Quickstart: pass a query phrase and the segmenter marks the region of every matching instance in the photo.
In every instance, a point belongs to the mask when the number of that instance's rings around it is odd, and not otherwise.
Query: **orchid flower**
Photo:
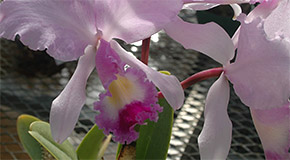
[[[86,0],[82,1],[76,0],[60,0],[46,1],[42,0],[26,1],[6,0],[0,4],[0,36],[9,39],[14,39],[16,35],[20,35],[20,40],[31,49],[36,50],[42,50],[47,49],[48,54],[58,60],[69,61],[79,59],[77,67],[72,77],[64,89],[57,98],[53,101],[50,114],[50,120],[52,135],[55,141],[61,143],[71,134],[79,116],[81,109],[85,103],[85,89],[87,80],[95,65],[95,58],[99,43],[101,39],[109,42],[114,38],[121,39],[128,43],[144,39],[159,31],[166,24],[178,13],[182,6],[182,2],[178,0],[168,0],[164,1],[154,0],[146,1],[148,0]],[[181,107],[184,98],[182,89],[176,77],[172,76],[167,76],[156,73],[147,67],[141,66],[149,78],[161,90],[169,102],[175,109]],[[156,77],[150,76],[155,73]],[[181,96],[174,96],[177,94],[181,94]],[[134,61],[139,61],[135,58]],[[164,79],[165,81],[159,80]]]
[[[229,100],[229,90],[228,80],[233,84],[235,91],[245,105],[250,107],[251,113],[265,152],[266,159],[290,159],[288,151],[290,144],[290,105],[289,101],[290,93],[290,40],[289,31],[290,27],[289,19],[290,3],[286,0],[282,1],[263,2],[251,12],[247,17],[243,14],[238,18],[241,23],[241,27],[237,32],[237,41],[231,40],[225,32],[214,23],[210,23],[202,25],[187,23],[177,18],[176,20],[165,27],[166,33],[174,39],[182,44],[185,48],[197,50],[207,55],[223,65],[224,71],[218,80],[213,84],[209,90],[206,100],[204,115],[205,121],[203,129],[198,139],[200,152],[202,159],[226,159],[230,148],[232,125],[227,113],[227,107]],[[229,63],[234,56],[235,46],[237,46],[237,56],[234,63]]]

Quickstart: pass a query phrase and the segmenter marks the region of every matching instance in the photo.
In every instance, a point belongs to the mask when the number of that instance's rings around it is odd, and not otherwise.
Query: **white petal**
[[[263,29],[263,22],[259,17],[250,23],[241,22],[241,26],[238,45],[237,56],[235,62],[224,67],[225,74],[230,81],[234,86],[235,91],[242,101],[243,103],[252,108],[259,109],[267,109],[282,106],[286,104],[290,95],[290,42],[285,38],[278,37],[274,39],[268,38]]]
[[[229,95],[230,91],[228,82],[223,73],[218,80],[212,85],[207,95],[205,109],[204,114],[205,120],[203,128],[201,133],[198,138],[199,147],[201,156],[201,159],[207,160],[220,159],[226,159],[230,148],[232,135],[232,124],[228,116],[227,109],[228,104],[229,100]]]
[[[253,120],[261,141],[263,146],[266,158],[267,159],[288,159],[290,158],[290,154],[288,152],[290,145],[290,105],[288,102],[288,104],[282,107],[265,110],[263,110],[251,109],[251,112]]]
[[[85,103],[86,97],[86,93],[85,91],[87,80],[90,74],[95,66],[95,60],[96,50],[93,46],[86,47],[85,55],[81,56],[76,69],[73,75],[68,83],[64,89],[56,99],[52,103],[50,115],[51,132],[53,137],[56,142],[61,143],[70,135],[74,128],[79,116],[81,109]]]
[[[85,47],[90,44],[92,45],[96,43],[96,39],[95,35],[97,31],[95,23],[95,2],[92,0],[76,1],[78,0],[5,0],[0,5],[0,36],[9,39],[13,40],[18,33],[22,42],[30,48],[34,50],[43,50],[47,48],[47,52],[53,57],[59,60],[68,61],[78,59],[84,52]]]
[[[97,12],[97,15],[102,15],[97,17],[97,23],[99,28],[104,34],[103,38],[107,41],[109,41],[113,38],[118,38],[130,43],[147,38],[153,34],[161,30],[165,24],[169,23],[178,13],[182,7],[182,2],[179,0],[115,0],[106,0],[100,1],[96,1],[97,5],[101,6]]]
[[[174,21],[168,24],[165,28],[166,33],[172,38],[183,45],[186,49],[193,49],[203,53],[212,58],[218,62],[224,65],[228,63],[232,59],[234,55],[234,46],[232,41],[226,32],[218,25],[214,23],[200,24],[194,24],[185,22],[181,19],[178,16]]]
[[[281,1],[281,2],[277,8],[266,18],[264,27],[265,31],[269,37],[273,38],[276,36],[282,36],[287,37],[290,42],[290,2],[286,0]]]

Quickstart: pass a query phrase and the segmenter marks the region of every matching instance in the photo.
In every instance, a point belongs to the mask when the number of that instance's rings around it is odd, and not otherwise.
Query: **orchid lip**
[[[132,99],[136,99],[136,96],[133,95],[137,94],[141,94],[140,93],[136,93],[136,88],[138,88],[136,85],[127,78],[123,76],[117,75],[116,74],[117,79],[111,82],[111,83],[108,88],[108,89],[112,96],[110,97],[108,97],[109,102],[114,106],[119,109],[123,107],[124,105],[129,104],[134,100]]]
[[[157,91],[153,83],[149,80],[144,72],[137,68],[131,67],[131,66],[125,69],[126,63],[123,62],[107,41],[102,39],[96,56],[96,68],[99,74],[99,76],[106,91],[98,96],[100,100],[94,103],[94,109],[100,112],[95,118],[96,123],[102,130],[103,128],[105,134],[113,133],[113,140],[123,143],[130,143],[138,138],[139,133],[134,130],[136,125],[145,125],[144,121],[148,119],[152,121],[157,121],[158,117],[158,112],[162,112],[162,108],[157,103]]]

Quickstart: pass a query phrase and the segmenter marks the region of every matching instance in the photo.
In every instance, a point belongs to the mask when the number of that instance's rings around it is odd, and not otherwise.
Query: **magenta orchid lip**
[[[130,143],[138,138],[138,132],[134,130],[134,126],[145,124],[144,120],[149,119],[156,122],[158,119],[158,113],[162,112],[162,108],[157,103],[157,90],[154,84],[149,80],[144,72],[137,68],[130,67],[125,70],[125,63],[121,61],[121,60],[117,53],[113,50],[108,42],[102,40],[96,56],[96,68],[99,74],[99,76],[106,91],[98,96],[100,100],[94,103],[94,107],[99,113],[95,118],[96,123],[106,134],[113,133],[113,140],[123,143]]]

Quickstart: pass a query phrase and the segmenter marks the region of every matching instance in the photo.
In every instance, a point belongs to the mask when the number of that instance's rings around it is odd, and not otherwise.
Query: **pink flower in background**
[[[158,117],[158,112],[162,112],[162,108],[158,104],[157,91],[154,84],[150,81],[142,70],[133,67],[125,68],[125,63],[120,58],[117,53],[113,50],[108,42],[102,40],[96,56],[96,67],[103,85],[107,92],[100,94],[100,100],[94,104],[96,110],[101,112],[95,117],[96,123],[107,135],[111,132],[114,136],[114,140],[124,144],[125,142],[130,143],[138,138],[138,132],[136,132],[134,128],[137,124],[141,125],[145,124],[144,120],[149,119],[152,121],[157,121]]]
[[[290,155],[288,151],[290,144],[290,105],[289,101],[290,93],[290,10],[290,3],[286,0],[274,3],[272,2],[267,3],[263,3],[253,10],[248,17],[241,16],[241,26],[237,45],[238,49],[237,57],[235,62],[225,67],[225,74],[229,80],[233,83],[235,91],[241,99],[243,103],[250,107],[253,120],[263,146],[266,158],[269,159],[290,159]]]
[[[264,2],[254,9],[248,16],[242,15],[238,18],[242,25],[232,41],[222,29],[213,23],[209,23],[204,25],[190,24],[178,19],[165,27],[166,33],[174,39],[182,44],[185,48],[194,49],[203,53],[216,60],[224,66],[224,72],[216,82],[211,87],[207,96],[204,114],[205,120],[203,129],[198,139],[201,156],[202,159],[226,159],[228,152],[230,148],[231,140],[232,125],[227,113],[227,107],[229,100],[229,91],[230,91],[227,78],[233,85],[236,93],[245,104],[250,107],[253,119],[264,149],[265,153],[267,159],[289,159],[289,155],[288,150],[290,146],[290,125],[289,121],[290,115],[290,105],[289,101],[290,93],[290,25],[289,21],[290,17],[290,3],[286,0],[282,1],[278,1]],[[237,56],[235,62],[230,64],[230,60],[234,57],[235,46],[237,46]]]
[[[121,39],[128,43],[144,39],[157,32],[174,17],[177,15],[182,6],[182,2],[178,0],[168,0],[164,1],[156,0],[117,0],[86,0],[82,1],[78,0],[58,0],[46,1],[42,0],[24,1],[6,0],[0,4],[0,36],[9,39],[14,39],[16,35],[20,35],[20,40],[31,49],[36,50],[42,50],[47,49],[48,54],[58,60],[69,61],[79,59],[77,67],[72,77],[64,89],[57,98],[53,101],[50,116],[50,120],[52,135],[57,142],[61,143],[68,137],[73,130],[79,116],[81,109],[85,103],[86,95],[85,89],[87,80],[95,65],[95,58],[98,47],[99,39],[110,41],[114,38]],[[158,72],[143,66],[142,69],[146,70],[146,74],[154,74],[159,76],[150,78],[153,82],[163,93],[170,104],[175,108],[181,107],[184,97],[182,88],[176,77],[163,75],[154,72]],[[134,63],[140,63],[136,58],[134,59]],[[121,48],[116,44],[117,48]]]

